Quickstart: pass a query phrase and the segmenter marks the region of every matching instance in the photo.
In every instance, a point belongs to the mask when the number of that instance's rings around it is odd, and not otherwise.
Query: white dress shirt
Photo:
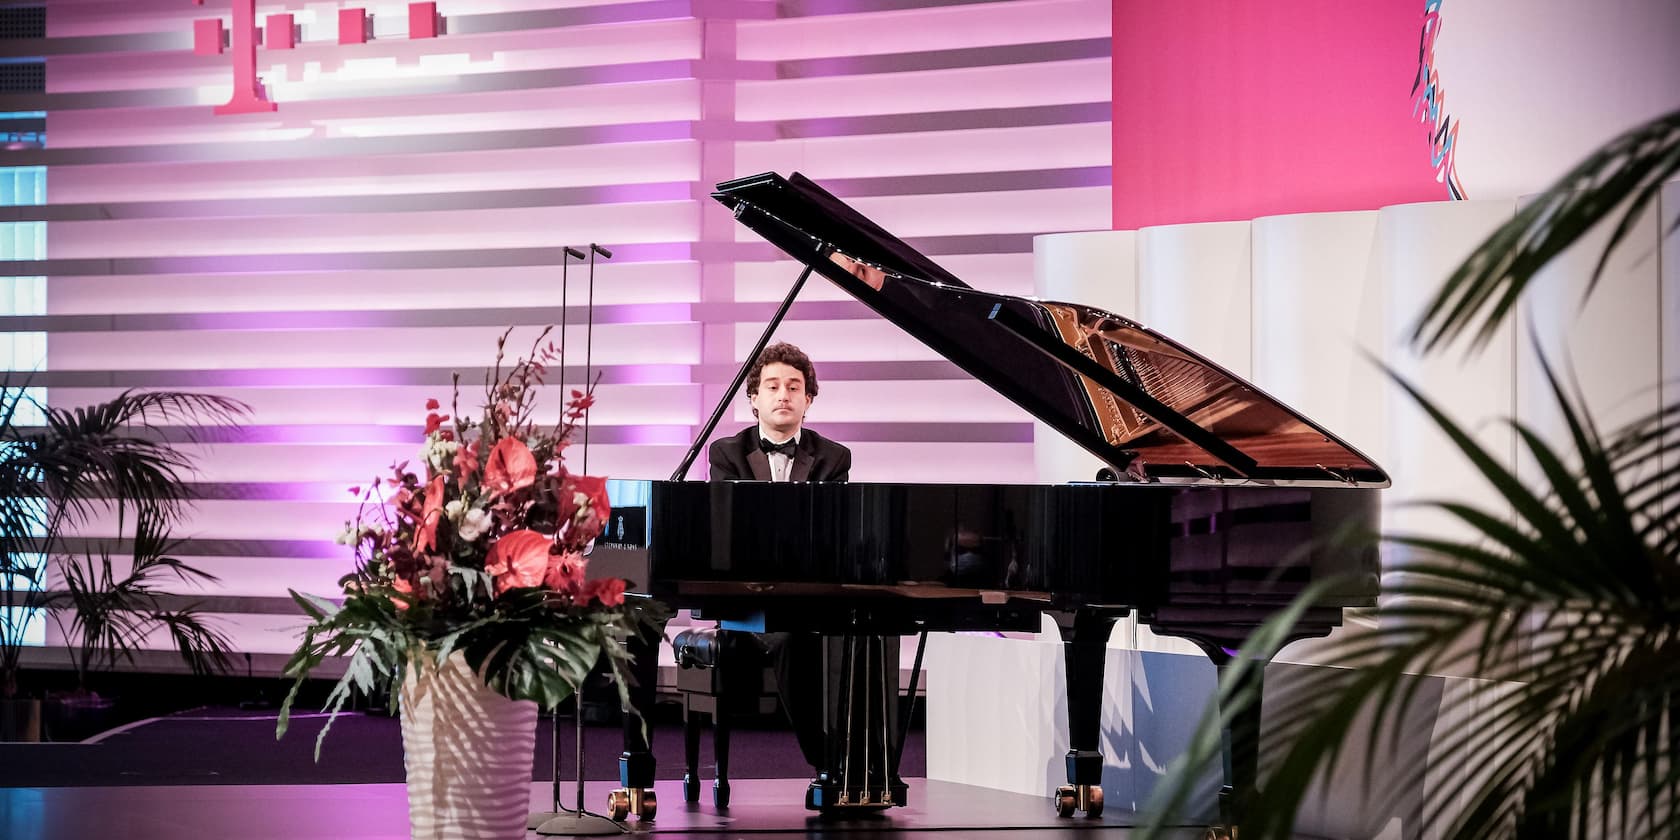
[[[793,458],[790,454],[779,452],[767,453],[771,474],[771,481],[776,482],[785,482],[790,481]],[[773,437],[765,428],[760,426],[760,437],[772,444],[779,445],[784,443],[785,439],[779,440]],[[800,437],[800,433],[797,429],[792,438],[796,446]]]

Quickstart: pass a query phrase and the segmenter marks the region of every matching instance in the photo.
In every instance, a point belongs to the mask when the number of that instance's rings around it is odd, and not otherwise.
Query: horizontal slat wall
[[[198,6],[176,0],[54,0],[46,40],[12,50],[48,56],[46,96],[8,96],[7,109],[47,112],[47,148],[6,152],[10,166],[48,167],[47,203],[7,209],[13,221],[47,225],[47,253],[22,256],[12,273],[48,276],[46,309],[0,317],[0,332],[48,334],[47,368],[37,375],[57,405],[82,405],[133,387],[196,389],[239,398],[254,407],[248,426],[182,443],[199,457],[200,502],[180,550],[223,579],[206,595],[246,651],[278,654],[295,644],[278,600],[287,588],[329,589],[346,559],[331,539],[354,506],[347,491],[418,448],[425,398],[447,399],[450,372],[463,372],[462,404],[475,406],[496,333],[517,324],[516,343],[567,317],[568,381],[581,380],[586,269],[573,265],[562,297],[559,246],[597,241],[616,252],[597,272],[593,365],[603,378],[591,431],[590,471],[626,478],[665,478],[800,268],[742,228],[706,196],[717,181],[770,169],[811,175],[981,289],[1030,294],[1033,234],[1109,227],[1109,3],[1098,0],[951,2],[864,0],[569,2],[562,0],[441,0],[444,36],[408,40],[405,2],[258,2],[257,16],[290,11],[302,30],[296,49],[256,51],[275,113],[215,116],[233,81],[229,56],[193,55],[193,20],[231,14],[226,0]],[[804,345],[818,362],[822,388],[810,424],[854,446],[856,481],[1032,481],[1031,421],[1015,407],[819,279],[802,297],[777,336]],[[374,41],[337,45],[337,9],[358,5],[373,14]],[[739,396],[719,435],[752,422]],[[79,536],[100,537],[113,525],[95,521]]]

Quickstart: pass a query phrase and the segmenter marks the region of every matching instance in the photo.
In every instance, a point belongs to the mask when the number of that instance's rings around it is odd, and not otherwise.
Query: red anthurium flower
[[[515,437],[504,437],[492,448],[484,471],[483,486],[488,489],[492,498],[529,486],[534,482],[538,470],[534,456],[526,445]]]
[[[440,402],[435,398],[430,398],[426,401],[425,408],[429,411],[434,411],[440,408]]]
[[[543,581],[544,587],[557,592],[575,592],[584,579],[587,566],[587,559],[580,552],[568,551],[563,553],[550,555],[547,570]]]
[[[604,477],[582,475],[567,473],[556,491],[561,523],[571,523],[566,535],[568,544],[581,545],[595,538],[599,533],[611,510]]]
[[[534,530],[523,529],[508,533],[491,545],[486,559],[485,572],[494,578],[496,595],[514,588],[541,586],[548,568],[550,540]]]
[[[620,578],[601,578],[585,581],[578,598],[578,603],[585,606],[592,600],[598,600],[603,607],[611,607],[623,605],[626,588],[626,582]]]
[[[458,448],[453,459],[453,467],[457,476],[463,481],[477,471],[478,465],[478,441],[474,441]]]
[[[404,579],[399,577],[392,581],[392,588],[396,591],[405,595],[411,595],[413,592],[413,587]],[[398,598],[392,597],[391,600],[396,609],[403,610],[407,609],[409,606],[408,602]]]
[[[428,414],[426,422],[425,434],[429,435],[437,431],[442,425],[445,420],[449,419],[447,415],[441,415],[434,412]]]
[[[418,554],[432,551],[436,546],[436,533],[444,504],[444,476],[440,475],[432,480],[425,489],[423,504],[416,520],[416,538],[415,549]]]

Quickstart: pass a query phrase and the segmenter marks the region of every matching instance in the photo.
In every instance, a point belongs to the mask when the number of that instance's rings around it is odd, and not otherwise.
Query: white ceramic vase
[[[438,666],[429,655],[412,658],[401,692],[401,717],[412,837],[416,840],[517,840],[524,837],[531,806],[531,786],[538,707],[533,701],[512,701],[490,690],[471,670],[458,650]]]

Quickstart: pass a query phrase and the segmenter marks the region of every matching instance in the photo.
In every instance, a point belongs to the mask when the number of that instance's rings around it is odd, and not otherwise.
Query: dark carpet
[[[317,737],[327,719],[320,715],[295,715],[285,737],[276,742],[274,713],[219,709],[197,709],[129,725],[81,743],[0,744],[0,787],[41,787],[148,785],[237,785],[395,783],[405,780],[399,720],[382,714],[344,713],[335,721],[322,744],[318,763],[313,757]],[[808,778],[812,772],[800,755],[792,731],[762,723],[733,729],[731,740],[731,778]],[[618,725],[585,726],[584,779],[615,779],[623,740]],[[683,773],[682,732],[678,722],[655,723],[652,738],[659,779],[680,779]],[[901,776],[925,776],[925,742],[921,730],[911,731],[903,754]],[[533,778],[538,781],[551,780],[551,720],[540,720]],[[571,718],[561,717],[561,777],[574,780]],[[701,775],[709,781],[715,772],[709,728],[701,736]]]

